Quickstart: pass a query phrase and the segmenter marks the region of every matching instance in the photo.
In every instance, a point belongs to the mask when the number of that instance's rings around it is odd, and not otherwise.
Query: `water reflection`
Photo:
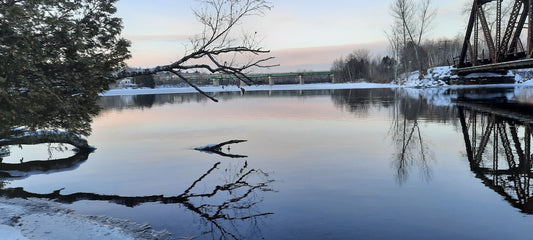
[[[531,142],[531,126],[533,118],[525,116],[533,112],[533,106],[515,102],[464,99],[458,102],[459,108],[459,115],[466,148],[467,155],[471,171],[488,187],[500,195],[513,206],[528,214],[533,214],[532,167]]]
[[[424,134],[419,125],[419,119],[444,123],[453,121],[454,109],[452,106],[431,104],[430,100],[427,92],[414,89],[359,89],[357,90],[337,90],[333,92],[332,99],[335,105],[339,108],[347,110],[359,116],[366,116],[370,109],[388,109],[391,117],[391,124],[388,135],[393,143],[395,150],[392,159],[392,164],[396,173],[396,181],[401,185],[407,182],[409,178],[409,174],[412,168],[418,168],[422,179],[426,181],[431,181],[432,175],[431,162],[435,160],[435,155],[433,151],[426,142],[427,137]]]
[[[223,157],[234,158],[247,158],[248,156],[236,154],[231,153],[231,145],[240,143],[247,142],[247,140],[231,140],[229,141],[224,142],[217,144],[213,144],[205,146],[195,148],[195,150],[211,154],[216,154]]]
[[[68,204],[84,200],[95,201],[106,201],[130,207],[135,207],[146,203],[177,204],[183,206],[199,218],[202,226],[201,234],[220,239],[245,239],[251,236],[262,237],[258,218],[274,214],[270,212],[262,212],[259,205],[262,201],[262,192],[272,191],[270,185],[273,181],[269,175],[260,169],[252,169],[246,161],[233,160],[229,166],[223,168],[221,162],[217,162],[201,176],[192,181],[191,185],[181,194],[173,196],[156,195],[144,196],[131,196],[109,195],[86,192],[62,194],[62,188],[47,194],[27,191],[23,188],[6,188],[9,182],[31,177],[31,176],[44,173],[48,174],[65,171],[72,171],[88,160],[90,155],[94,150],[83,136],[90,136],[92,119],[101,109],[96,103],[98,98],[82,95],[66,96],[62,97],[39,95],[39,97],[14,99],[0,107],[1,115],[0,124],[0,196],[11,198],[41,198]],[[76,151],[72,152],[72,156],[64,158],[44,160],[21,158],[20,162],[10,159],[10,155],[14,148],[30,145],[60,143],[59,147],[48,146],[49,154],[53,150],[68,151],[63,145],[73,145]],[[121,97],[121,101],[113,101],[112,107],[133,106],[140,108],[150,108],[157,104],[161,104],[190,101],[194,99],[201,101],[205,99],[193,94],[180,96],[172,95],[148,95]],[[231,153],[225,150],[214,148],[211,152],[233,158],[246,158],[246,156]],[[230,144],[244,142],[240,140]],[[104,107],[107,100],[102,100]],[[229,93],[227,97],[234,96]]]
[[[521,105],[511,105],[502,99],[510,99],[516,90],[483,90],[479,92],[468,90],[367,89],[351,90],[284,92],[251,92],[242,97],[240,93],[221,93],[217,97],[223,101],[235,100],[235,105],[256,98],[249,106],[268,105],[268,97],[283,97],[294,106],[313,111],[313,124],[309,124],[306,117],[287,120],[284,112],[267,119],[264,114],[248,113],[247,118],[230,111],[228,119],[213,119],[194,125],[197,117],[178,122],[180,114],[170,115],[171,123],[159,124],[153,114],[164,111],[179,111],[170,106],[147,110],[162,105],[193,103],[207,101],[196,94],[187,94],[105,97],[98,102],[105,110],[134,108],[146,110],[147,120],[130,123],[120,133],[130,133],[140,123],[150,125],[148,133],[161,140],[129,155],[121,163],[117,156],[130,152],[137,141],[126,141],[122,145],[114,144],[122,138],[111,139],[106,153],[98,152],[100,161],[114,160],[114,167],[96,169],[116,177],[112,178],[126,193],[103,188],[102,181],[95,181],[99,188],[92,190],[72,184],[80,192],[70,194],[60,190],[63,179],[56,180],[60,187],[50,188],[37,193],[30,190],[31,182],[21,188],[3,188],[0,193],[5,196],[38,197],[85,207],[83,200],[93,201],[88,206],[103,204],[110,209],[118,208],[115,204],[136,208],[134,214],[150,210],[186,209],[198,223],[200,238],[245,239],[261,239],[269,224],[290,238],[293,231],[310,231],[310,234],[298,233],[300,238],[313,237],[314,232],[340,232],[355,235],[368,230],[354,228],[355,225],[365,226],[390,227],[396,233],[403,223],[416,224],[426,219],[426,208],[436,220],[448,219],[446,209],[468,208],[467,198],[456,193],[450,178],[442,179],[440,174],[449,174],[446,168],[465,173],[463,177],[482,189],[486,188],[471,176],[469,169],[489,188],[501,195],[514,206],[526,213],[532,213],[530,184],[531,168],[531,109]],[[181,133],[206,131],[200,136],[189,134],[195,140],[230,139],[237,137],[250,140],[251,147],[245,150],[249,157],[231,152],[225,151],[218,155],[209,155],[175,147],[186,145],[188,140]],[[446,131],[455,140],[461,140],[460,145],[448,148],[436,147],[430,143],[442,143],[441,132]],[[266,195],[272,190],[273,178],[260,169],[253,169],[249,164],[273,171],[282,184],[279,194]],[[359,131],[367,125],[372,127],[368,134],[383,134],[357,146],[352,141],[361,141]],[[173,168],[165,173],[168,165],[181,167],[188,173],[197,166],[202,166],[198,173],[177,178]],[[297,129],[294,139],[278,144],[282,132],[301,125],[306,128]],[[144,189],[129,181],[137,177],[128,178],[132,169],[147,183]],[[314,149],[294,148],[302,138],[315,138],[312,142]],[[72,169],[87,160],[86,156],[63,166],[55,169]],[[198,112],[219,108],[225,111],[225,104],[200,108],[201,104],[191,104]],[[428,198],[417,197],[439,187],[446,189]],[[157,214],[158,220],[166,224],[173,213]],[[276,155],[257,146],[272,146],[288,147],[276,149]],[[125,111],[112,116],[133,116],[142,111]],[[482,96],[490,96],[491,105],[479,105]],[[469,160],[470,167],[462,162],[451,167],[455,158]],[[280,105],[276,104],[259,110],[280,111]],[[115,170],[131,164],[137,165],[117,174]],[[409,206],[399,206],[412,200],[415,195],[419,201]],[[452,157],[438,161],[445,170],[436,166],[436,157]],[[417,172],[428,184],[417,184]],[[118,126],[111,124],[99,132],[106,132]],[[315,131],[325,124],[331,124],[327,130]],[[220,120],[228,130],[218,131]],[[236,159],[220,158],[225,154],[235,155]],[[191,223],[190,218],[184,217],[183,221],[174,224]],[[353,131],[338,132],[358,124]],[[128,158],[145,151],[144,157]],[[287,227],[283,224],[306,220]],[[147,135],[142,132],[135,137],[142,139]],[[385,150],[375,155],[381,144]],[[39,170],[47,167],[37,166],[28,169]],[[399,201],[389,201],[393,193]],[[308,101],[304,99],[310,96],[321,96]],[[413,226],[409,231],[424,231]],[[321,218],[330,223],[321,226]],[[158,125],[157,132],[151,129],[152,125]],[[320,119],[324,112],[332,115]],[[262,135],[267,131],[273,131],[273,135]],[[79,180],[94,183],[91,178]],[[468,155],[456,154],[466,150]],[[169,179],[180,179],[168,184]],[[367,189],[378,189],[379,194]],[[415,192],[413,185],[422,190]],[[361,149],[374,144],[371,149]],[[300,98],[295,101],[287,96]],[[160,150],[169,152],[158,155]],[[463,133],[466,140],[463,148]],[[357,182],[357,189],[351,188]],[[276,122],[274,127],[267,125]],[[190,185],[179,186],[184,182]],[[175,218],[182,217],[180,212]]]
[[[100,111],[96,101],[98,96],[82,94],[60,96],[53,94],[36,94],[28,93],[17,96],[4,96],[0,103],[0,175],[4,178],[18,178],[27,177],[33,174],[49,173],[59,171],[72,170],[88,159],[88,155],[94,150],[83,137],[90,135],[92,118]],[[74,146],[76,151],[72,153],[71,157],[47,160],[29,159],[20,158],[19,163],[8,162],[13,148],[20,148],[24,145],[38,145],[41,144],[48,144],[48,151],[51,156],[53,151],[66,151],[63,144]],[[51,144],[60,144],[58,148]]]
[[[102,107],[103,111],[129,109],[137,109],[150,108],[156,106],[160,106],[168,104],[206,103],[212,101],[197,93],[181,93],[179,94],[168,94],[146,95],[107,96],[98,100],[98,105]],[[333,90],[308,90],[304,91],[249,91],[243,96],[247,98],[264,97],[293,97],[297,96],[301,97],[322,96],[330,95]],[[216,93],[210,93],[210,95],[217,98],[221,103],[236,98],[240,98],[244,95],[240,92],[218,92]]]
[[[274,214],[270,212],[261,212],[259,205],[262,201],[261,192],[273,191],[269,185],[274,181],[265,171],[251,168],[246,161],[223,168],[220,161],[216,163],[201,176],[197,179],[181,194],[174,196],[167,197],[160,195],[127,197],[129,196],[107,195],[81,192],[70,194],[61,194],[62,188],[51,193],[43,194],[28,192],[21,188],[0,188],[0,196],[11,198],[26,198],[30,197],[47,199],[63,203],[71,203],[84,200],[101,201],[106,201],[130,207],[134,207],[146,203],[179,204],[185,207],[202,220],[204,229],[200,232],[204,235],[209,235],[214,239],[248,239],[252,237],[259,240],[261,232],[258,218]],[[220,185],[219,174],[225,175],[226,182]],[[209,190],[206,186],[211,186]]]
[[[77,168],[88,159],[89,155],[91,151],[84,150],[78,151],[73,156],[66,158],[61,159],[45,160],[40,160],[20,161],[20,163],[6,163],[0,162],[0,180],[11,180],[23,178],[33,175],[46,173],[47,174],[54,173],[62,171],[71,171]]]

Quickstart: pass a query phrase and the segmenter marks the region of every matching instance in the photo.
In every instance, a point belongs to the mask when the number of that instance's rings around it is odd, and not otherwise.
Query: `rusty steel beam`
[[[499,55],[500,60],[504,60],[500,58],[504,57],[503,56],[507,55],[509,49],[508,46],[512,36],[515,31],[515,28],[518,17],[522,4],[522,0],[515,0],[515,4],[513,6],[505,32],[499,47],[500,51],[498,55]]]
[[[482,59],[485,63],[489,60],[492,64],[533,57],[533,0],[515,0],[507,24],[505,28],[502,28],[502,1],[504,0],[474,0],[461,53],[457,67],[460,68],[465,68],[478,65],[478,61],[479,57],[486,58],[479,55],[479,42],[478,29],[480,28],[482,29],[485,42],[489,52],[488,59]],[[495,29],[491,29],[489,22],[487,20],[485,11],[482,5],[496,1],[496,16]],[[524,44],[521,39],[522,33],[527,21],[528,26],[527,37],[527,42]],[[468,61],[467,56],[471,58]]]
[[[525,4],[523,1],[523,10],[517,25],[515,28],[515,32],[510,46],[509,47],[508,54],[515,54],[519,45],[523,47],[521,44],[520,37],[521,34],[527,18],[529,14],[529,4]]]
[[[471,73],[482,72],[492,72],[512,70],[514,69],[533,68],[533,58],[527,58],[525,59],[497,63],[468,67],[461,67],[451,70],[455,74],[462,75],[466,75]]]
[[[497,55],[495,46],[491,33],[491,31],[487,22],[484,11],[481,5],[476,6],[478,7],[477,14],[479,19],[478,20],[481,24],[484,35],[488,49],[489,49],[489,55],[492,60],[493,63],[497,62]]]
[[[497,0],[497,5],[496,24],[496,42],[495,42],[497,50],[496,48],[496,50],[499,54],[500,51],[501,35],[501,30],[502,20],[501,22],[502,16],[502,1],[504,0]]]
[[[466,32],[460,57],[459,62],[459,66],[457,67],[465,67],[466,65],[466,59],[467,51],[470,45],[470,40],[474,26],[475,20],[476,22],[477,9],[478,1],[474,0],[476,1],[473,1],[473,4]],[[476,60],[470,60],[474,62]]]
[[[531,58],[533,53],[533,0],[528,0],[528,10],[529,8],[528,17],[528,25],[527,44],[527,58]]]

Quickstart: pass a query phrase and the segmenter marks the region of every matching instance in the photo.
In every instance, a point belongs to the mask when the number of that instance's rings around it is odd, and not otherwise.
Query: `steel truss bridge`
[[[504,22],[502,14],[502,4],[503,0],[474,0],[473,3],[462,49],[457,66],[456,74],[463,75],[476,72],[502,72],[512,69],[533,68],[533,0],[514,0],[514,3]],[[495,22],[489,22],[487,19],[487,11],[495,11],[489,14],[495,15]]]

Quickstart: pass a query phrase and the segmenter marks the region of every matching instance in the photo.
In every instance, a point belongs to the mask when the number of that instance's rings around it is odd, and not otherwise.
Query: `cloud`
[[[166,34],[152,35],[132,34],[127,34],[123,36],[128,40],[135,41],[185,41],[190,39],[191,37],[190,35],[180,34]]]
[[[258,72],[290,72],[306,70],[315,71],[329,71],[332,63],[338,58],[345,57],[356,49],[365,49],[369,50],[372,56],[379,57],[387,55],[387,42],[374,42],[376,43],[353,44],[317,47],[280,49],[272,50],[270,56],[276,57],[269,64],[278,64],[281,66],[268,69],[258,69]],[[177,59],[178,53],[170,51],[156,51],[155,49],[150,51],[140,51],[133,55],[133,58],[126,62],[133,67],[153,67],[159,65],[169,64]]]

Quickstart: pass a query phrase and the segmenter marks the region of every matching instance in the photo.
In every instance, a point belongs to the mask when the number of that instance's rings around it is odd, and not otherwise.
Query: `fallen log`
[[[212,153],[217,154],[224,157],[237,158],[246,158],[249,156],[226,153],[222,152],[222,147],[232,144],[236,144],[240,143],[247,142],[247,140],[231,140],[229,141],[224,142],[217,144],[212,144],[200,147],[195,148],[195,150],[208,153]]]

